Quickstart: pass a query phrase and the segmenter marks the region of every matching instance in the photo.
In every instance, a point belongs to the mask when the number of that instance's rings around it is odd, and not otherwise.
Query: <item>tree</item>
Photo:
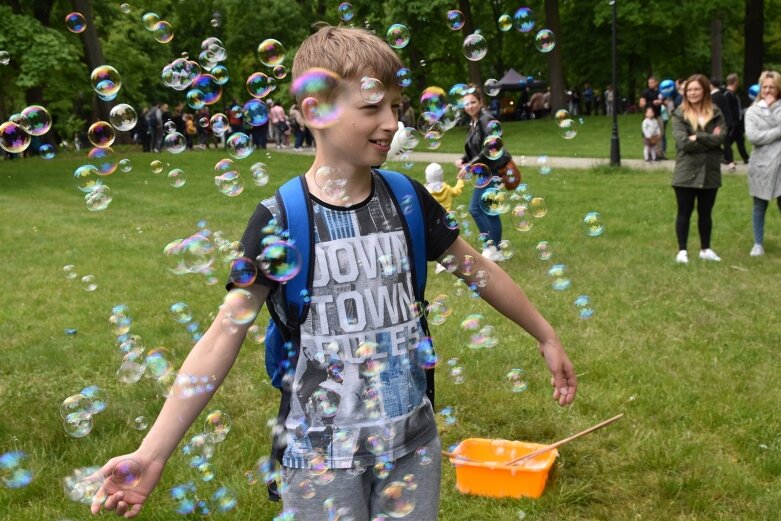
[[[763,40],[764,28],[764,0],[745,0],[745,13],[744,36],[745,40],[744,53],[744,66],[743,75],[747,84],[751,84],[757,81],[764,66],[764,44]]]
[[[557,43],[553,50],[548,53],[548,60],[550,92],[550,108],[555,111],[565,106],[565,92],[564,77],[561,45],[563,36],[561,33],[561,27],[558,4],[558,0],[545,0],[545,4],[546,22],[549,29],[553,32],[557,39]]]

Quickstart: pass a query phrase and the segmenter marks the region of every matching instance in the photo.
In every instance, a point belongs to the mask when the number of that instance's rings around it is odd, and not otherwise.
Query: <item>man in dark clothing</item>
[[[720,88],[720,80],[717,78],[711,78],[711,98],[713,105],[719,108],[725,120],[726,125],[728,129],[734,125],[724,92]],[[729,165],[729,170],[734,171],[735,167],[731,152],[727,153],[727,148],[725,145],[724,149],[722,163]]]
[[[744,127],[743,112],[737,90],[739,86],[739,76],[734,73],[727,75],[727,85],[724,94],[729,115],[725,114],[728,129],[727,138],[724,147],[725,160],[729,163],[734,164],[734,158],[732,148],[733,143],[737,144],[738,150],[745,164],[748,164],[749,156],[745,146],[744,135]]]
[[[667,122],[662,120],[661,113],[663,101],[663,97],[658,88],[658,81],[654,75],[648,77],[647,84],[648,88],[643,91],[639,100],[639,105],[642,114],[647,107],[652,107],[660,129],[662,129],[662,138],[657,148],[657,159],[666,159],[665,155],[666,149],[666,126]]]

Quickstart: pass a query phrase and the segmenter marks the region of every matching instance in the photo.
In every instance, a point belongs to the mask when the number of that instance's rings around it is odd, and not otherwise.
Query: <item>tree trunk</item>
[[[474,30],[474,26],[471,7],[470,0],[459,0],[459,8],[464,16],[463,34],[468,35],[473,34]],[[468,66],[470,82],[482,88],[483,82],[481,73],[479,63],[474,61],[468,60]],[[481,98],[485,101],[485,95]]]
[[[548,55],[549,80],[550,84],[550,108],[552,112],[565,107],[565,89],[561,48],[562,39],[560,18],[559,13],[558,0],[545,0],[545,14],[547,26],[554,34],[556,38],[556,46]]]
[[[744,47],[744,80],[747,85],[751,85],[758,81],[758,79],[763,69],[764,59],[763,32],[764,33],[764,0],[746,0],[745,4]]]
[[[710,37],[711,41],[711,78],[718,80],[719,84],[714,86],[719,87],[723,79],[723,70],[722,65],[723,61],[722,56],[722,42],[723,38],[722,25],[722,20],[715,14],[711,21],[711,33]]]
[[[97,66],[106,65],[105,59],[95,26],[93,17],[91,0],[71,0],[72,8],[83,15],[87,21],[86,29],[80,34],[85,57],[89,71],[92,72]],[[109,114],[114,102],[107,102],[97,101],[93,103],[94,115],[94,119],[109,121]]]

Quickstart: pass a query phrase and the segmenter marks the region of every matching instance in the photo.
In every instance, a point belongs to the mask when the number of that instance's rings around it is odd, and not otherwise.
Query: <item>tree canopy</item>
[[[411,42],[397,52],[412,71],[414,80],[408,94],[413,100],[424,87],[435,84],[446,89],[457,83],[501,77],[509,68],[547,82],[551,74],[549,56],[535,49],[535,33],[546,26],[546,7],[558,7],[561,29],[555,38],[564,81],[569,89],[588,83],[602,90],[610,81],[611,6],[607,0],[528,1],[537,21],[533,30],[524,34],[514,28],[504,32],[498,19],[503,13],[512,17],[520,4],[507,0],[383,0],[352,0],[354,16],[348,23],[339,19],[338,0],[266,0],[249,3],[232,0],[203,0],[195,2],[168,0],[133,0],[128,14],[122,11],[120,2],[92,2],[92,19],[106,62],[120,70],[123,86],[118,100],[141,109],[156,100],[177,104],[184,101],[184,93],[167,88],[161,81],[161,68],[184,53],[197,60],[203,39],[213,36],[221,39],[228,54],[225,63],[231,79],[224,87],[223,101],[248,99],[244,81],[253,71],[269,72],[257,57],[257,46],[266,37],[282,41],[287,51],[284,64],[289,67],[298,44],[313,31],[314,22],[347,23],[366,28],[384,37],[389,24],[402,23],[410,29]],[[765,69],[781,62],[781,1],[719,0],[680,2],[676,0],[617,0],[618,16],[619,93],[632,99],[642,89],[649,72],[661,77],[685,77],[697,71],[711,76],[711,46],[713,38],[721,37],[723,73],[743,70],[745,16],[760,5],[765,19],[764,53]],[[0,110],[4,119],[33,102],[43,103],[52,112],[58,132],[69,134],[79,125],[93,119],[94,100],[82,36],[68,31],[63,20],[77,3],[64,0],[0,0],[0,49],[9,52],[10,63],[2,66],[4,80],[0,85]],[[158,43],[142,22],[142,15],[152,11],[173,25],[174,37],[170,43]],[[489,51],[481,61],[469,62],[461,47],[468,28],[485,36]],[[451,30],[445,22],[448,10],[461,9],[467,22],[462,30]],[[272,95],[289,101],[289,76]],[[712,20],[719,19],[722,35],[712,35]],[[751,84],[757,79],[748,77],[743,83]]]

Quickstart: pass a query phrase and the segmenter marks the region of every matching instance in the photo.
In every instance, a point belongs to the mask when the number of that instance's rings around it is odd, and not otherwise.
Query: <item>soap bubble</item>
[[[510,388],[513,393],[519,393],[525,391],[528,387],[524,370],[519,368],[513,368],[507,373],[505,378],[510,385]]]
[[[91,73],[90,80],[93,90],[100,96],[113,99],[118,93],[122,84],[120,76],[117,70],[113,67],[109,65],[102,65],[95,68]]]
[[[110,479],[119,486],[125,488],[131,488],[136,486],[141,480],[143,476],[143,468],[139,463],[132,459],[124,459],[117,463],[112,470]]]
[[[70,32],[75,33],[81,33],[86,30],[87,23],[84,15],[78,12],[71,12],[66,15],[65,19],[66,27]]]
[[[552,51],[556,47],[555,35],[551,30],[547,29],[542,29],[536,34],[535,39],[535,45],[538,50],[543,53],[547,53]]]
[[[380,493],[380,500],[382,507],[382,511],[386,513],[393,518],[399,518],[407,516],[414,510],[415,506],[414,488],[409,488],[405,482],[397,481],[393,481],[386,486]]]
[[[542,175],[547,175],[551,173],[551,168],[550,164],[549,157],[545,155],[540,155],[537,160],[538,169],[538,173]]]
[[[0,148],[10,153],[21,153],[29,147],[31,140],[31,136],[26,132],[22,126],[10,121],[0,124]]]
[[[500,15],[497,21],[497,24],[501,32],[506,32],[513,28],[513,20],[511,16],[505,13],[505,14]]]
[[[301,268],[301,255],[297,248],[290,242],[283,241],[279,241],[266,246],[261,253],[258,258],[261,270],[269,279],[279,282],[285,282],[291,279],[297,275]]]
[[[587,235],[592,237],[596,237],[601,235],[604,230],[604,226],[600,214],[597,212],[590,212],[586,214],[583,220],[583,224]]]
[[[9,489],[15,489],[24,487],[30,484],[33,479],[33,474],[29,469],[25,468],[27,465],[25,461],[28,455],[21,451],[12,451],[0,454],[0,484]]]
[[[260,304],[252,293],[244,289],[238,288],[234,288],[229,291],[224,298],[222,307],[225,309],[227,318],[233,323],[238,325],[249,324],[254,321],[260,308]]]
[[[171,132],[165,136],[163,146],[167,151],[174,154],[178,154],[186,150],[186,140],[183,134],[176,132]]]
[[[226,140],[226,149],[231,156],[237,159],[242,159],[247,157],[252,153],[254,149],[251,138],[246,134],[242,132],[235,132]]]
[[[501,86],[498,80],[494,78],[490,78],[484,82],[484,91],[486,95],[491,96],[495,96],[499,94],[501,90]]]
[[[21,114],[26,119],[25,131],[34,136],[40,136],[45,134],[50,130],[52,123],[51,117],[48,112],[43,106],[37,105],[31,105],[22,110]]]
[[[148,31],[153,31],[154,27],[160,20],[159,15],[153,12],[146,12],[142,17],[142,22],[144,26]]]
[[[458,30],[462,28],[465,22],[464,16],[462,12],[458,10],[449,10],[446,15],[447,25],[451,30]]]
[[[115,133],[113,127],[108,122],[102,121],[97,121],[90,126],[87,133],[87,137],[92,145],[99,148],[105,148],[111,146],[115,139]]]
[[[572,139],[577,136],[578,130],[578,122],[573,119],[565,119],[559,123],[560,130],[560,134],[563,138],[568,140]]]
[[[285,58],[285,50],[282,44],[278,40],[272,39],[266,39],[259,44],[257,52],[258,52],[258,56],[261,62],[268,67],[273,67],[282,63]]]
[[[548,272],[548,276],[553,279],[552,288],[557,291],[562,291],[568,289],[571,285],[571,280],[566,275],[566,266],[563,264],[556,264],[551,267]]]
[[[510,216],[512,226],[517,230],[523,232],[527,232],[531,230],[533,226],[533,223],[531,219],[531,213],[526,205],[522,204],[518,204],[512,210]]]
[[[477,33],[473,33],[465,38],[463,44],[463,52],[467,59],[471,61],[479,61],[487,54],[488,48],[487,42],[483,36]]]
[[[219,410],[216,410],[209,413],[206,418],[204,426],[204,433],[207,439],[211,443],[218,443],[223,441],[227,436],[231,429],[231,420],[227,413]]]
[[[111,109],[109,119],[110,123],[118,130],[123,131],[128,131],[134,128],[137,122],[137,114],[134,108],[127,104],[117,104]]]
[[[580,295],[575,299],[574,304],[578,312],[580,319],[585,320],[592,318],[594,314],[594,310],[591,301],[590,297],[586,295]]]
[[[548,241],[539,241],[535,247],[539,260],[546,261],[551,259],[553,254],[552,250]]]
[[[82,286],[85,291],[90,292],[97,290],[97,284],[94,275],[86,275],[81,278]]]
[[[411,85],[413,79],[411,70],[407,68],[403,67],[396,72],[396,77],[398,85],[402,87],[407,87]]]
[[[263,98],[269,94],[275,88],[275,84],[271,78],[262,72],[255,72],[248,77],[246,83],[247,89],[251,96],[258,99]]]
[[[160,43],[168,43],[172,41],[174,37],[173,29],[170,23],[166,21],[159,21],[154,25],[152,30],[154,39]]]
[[[343,2],[338,6],[337,10],[339,17],[342,21],[349,21],[353,19],[354,15],[354,11],[353,6],[347,2]]]
[[[269,175],[267,170],[267,166],[261,162],[256,162],[250,167],[251,173],[253,180],[257,186],[261,187],[266,185],[269,181]]]
[[[534,197],[529,204],[529,209],[532,215],[536,218],[540,218],[544,217],[547,213],[547,207],[545,201],[542,197]]]
[[[175,188],[180,188],[186,184],[186,178],[184,172],[180,169],[176,168],[171,170],[168,174],[168,181],[171,186]]]
[[[533,14],[532,10],[526,7],[522,7],[517,9],[513,16],[514,25],[517,30],[524,33],[530,32],[534,28],[535,24],[534,14]]]
[[[388,29],[386,35],[386,40],[390,46],[396,49],[400,49],[407,46],[411,37],[409,29],[405,26],[401,24],[392,24]]]
[[[510,199],[507,192],[497,188],[491,187],[484,190],[480,197],[479,205],[481,210],[486,214],[491,216],[495,216],[507,213],[510,209]]]
[[[384,87],[381,81],[377,79],[369,77],[364,77],[361,79],[360,92],[361,97],[366,103],[377,104],[382,100],[385,94]]]
[[[4,65],[8,65],[10,62],[10,56],[8,52],[4,50],[0,50],[0,64]]]

